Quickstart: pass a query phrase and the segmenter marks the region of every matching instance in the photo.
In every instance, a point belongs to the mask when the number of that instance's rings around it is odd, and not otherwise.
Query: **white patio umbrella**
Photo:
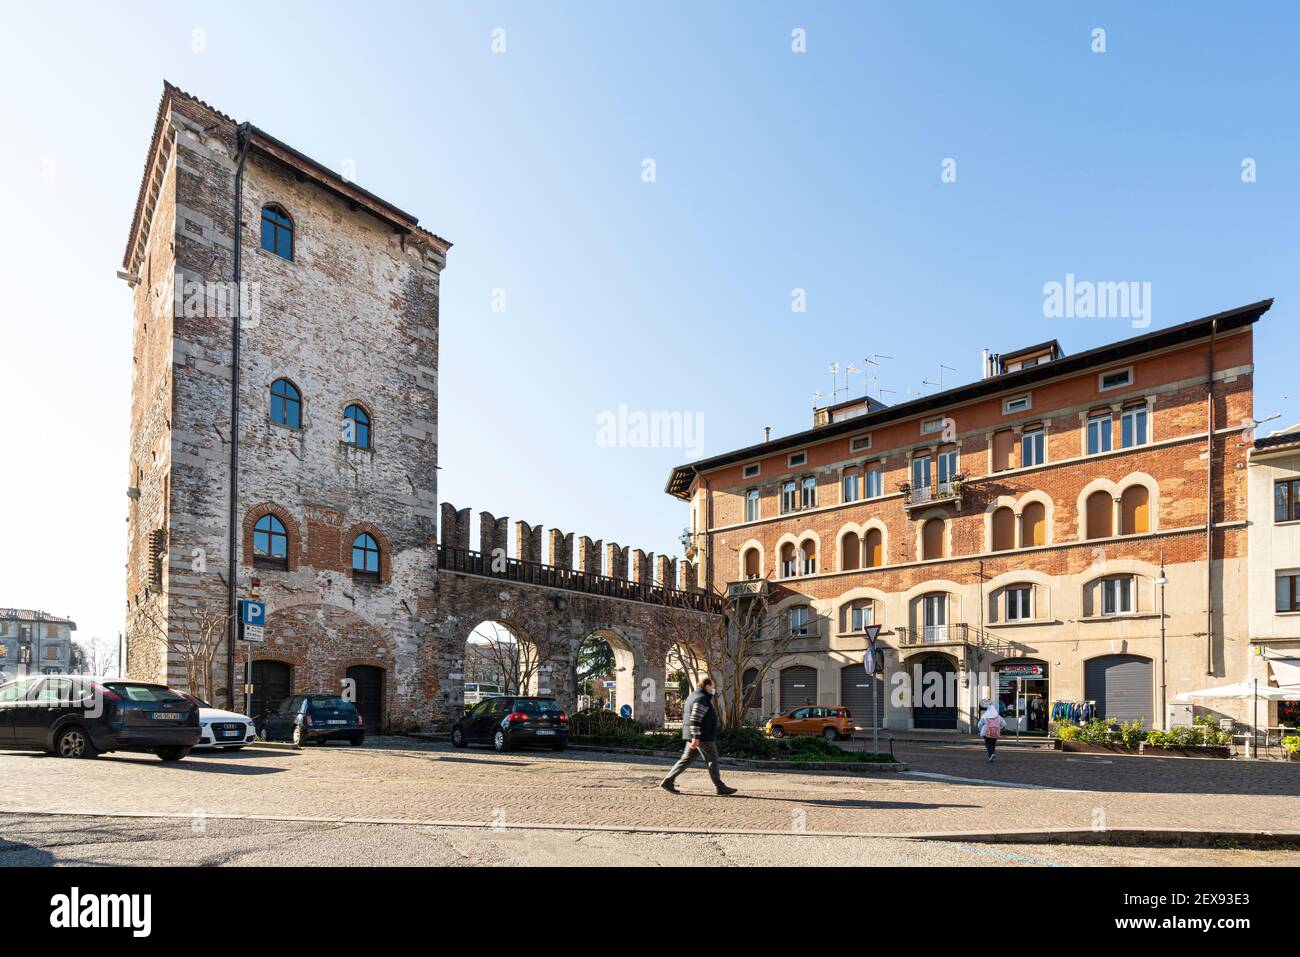
[[[1268,701],[1293,701],[1300,700],[1300,688],[1278,688],[1265,685],[1257,685],[1253,682],[1239,682],[1229,685],[1185,692],[1176,697],[1174,701],[1186,703],[1194,701],[1217,699],[1246,700],[1256,699]]]

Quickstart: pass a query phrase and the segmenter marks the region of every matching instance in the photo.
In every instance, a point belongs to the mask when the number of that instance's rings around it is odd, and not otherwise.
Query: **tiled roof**
[[[77,625],[70,619],[48,614],[38,610],[11,608],[0,608],[0,620],[37,621],[69,625],[74,631]]]

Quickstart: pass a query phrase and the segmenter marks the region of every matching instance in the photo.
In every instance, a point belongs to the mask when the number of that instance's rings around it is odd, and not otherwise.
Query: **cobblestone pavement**
[[[531,866],[635,866],[684,865],[829,867],[846,865],[1023,867],[1048,866],[1296,866],[1300,852],[1228,849],[1109,847],[1019,844],[1010,845],[872,838],[747,834],[716,835],[536,830],[494,832],[480,829],[234,820],[201,821],[0,815],[0,866],[136,865],[341,866],[387,865],[478,866],[505,864]]]
[[[339,744],[302,750],[251,748],[237,753],[195,754],[178,764],[166,765],[150,755],[112,754],[84,762],[25,753],[0,753],[0,811],[236,815],[398,820],[431,823],[533,824],[707,831],[840,832],[886,835],[973,833],[1012,830],[1154,827],[1252,832],[1297,829],[1300,765],[1169,758],[1098,757],[1005,747],[991,766],[978,745],[899,744],[897,753],[913,767],[913,773],[862,775],[725,769],[725,778],[743,793],[733,799],[713,796],[704,771],[692,769],[680,780],[683,796],[668,795],[656,787],[668,761],[589,753],[459,751],[446,744],[379,738],[358,749]]]

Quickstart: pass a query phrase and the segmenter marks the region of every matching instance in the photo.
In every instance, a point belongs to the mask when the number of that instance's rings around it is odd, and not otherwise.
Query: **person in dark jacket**
[[[721,780],[719,770],[719,755],[716,743],[717,717],[714,699],[717,688],[712,678],[705,677],[694,692],[689,695],[683,705],[683,739],[687,742],[682,755],[660,785],[665,790],[675,794],[681,793],[675,786],[676,779],[695,759],[697,755],[703,757],[713,783],[719,795],[730,795],[736,793],[736,789],[726,786]]]

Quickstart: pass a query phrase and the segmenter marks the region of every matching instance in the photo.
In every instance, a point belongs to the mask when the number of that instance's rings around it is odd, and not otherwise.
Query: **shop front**
[[[998,690],[998,707],[1007,723],[1006,731],[1010,733],[1047,734],[1050,707],[1048,667],[1045,662],[1023,659],[1005,661],[995,666]]]

